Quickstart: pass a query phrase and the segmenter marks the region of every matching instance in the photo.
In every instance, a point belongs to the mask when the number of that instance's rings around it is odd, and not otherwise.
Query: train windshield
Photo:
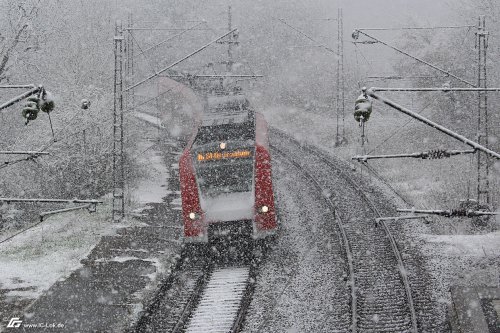
[[[252,191],[253,181],[253,152],[249,156],[245,153],[249,150],[241,150],[234,153],[236,157],[223,158],[216,160],[214,159],[207,161],[206,156],[210,156],[205,153],[205,160],[200,160],[200,154],[198,153],[196,168],[197,180],[200,191],[203,196],[208,196],[212,197],[223,193],[244,192],[248,192]]]
[[[244,192],[248,192],[252,190],[253,180],[253,161],[251,160],[237,161],[233,161],[208,165],[204,166],[199,166],[197,172],[199,188],[202,194],[208,196],[214,196],[221,193]]]

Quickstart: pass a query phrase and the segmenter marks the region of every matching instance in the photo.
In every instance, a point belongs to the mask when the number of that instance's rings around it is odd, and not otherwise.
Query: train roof
[[[250,122],[253,122],[254,115],[252,110],[250,108],[250,104],[244,95],[228,95],[224,96],[208,96],[204,114],[203,114],[201,127],[210,126],[214,126],[228,124],[238,124]]]
[[[232,141],[240,141],[255,140],[255,113],[250,107],[248,100],[242,95],[228,95],[224,96],[212,96],[208,98],[204,114],[203,114],[201,124],[198,129],[197,134],[192,145],[197,146],[208,144],[212,142],[217,142],[229,140]]]

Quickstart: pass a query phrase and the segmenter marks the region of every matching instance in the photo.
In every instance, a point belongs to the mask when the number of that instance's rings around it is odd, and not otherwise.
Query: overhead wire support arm
[[[152,31],[172,31],[189,30],[189,28],[188,29],[184,28],[152,28],[142,27],[139,27],[135,28],[125,28],[122,30],[129,31],[139,31],[143,30]],[[212,30],[207,28],[201,29],[197,28],[199,29],[190,29],[191,30]]]
[[[433,159],[437,159],[446,158],[457,155],[467,154],[471,154],[476,152],[476,150],[433,150],[429,151],[415,153],[401,154],[376,155],[361,155],[355,156],[350,159],[355,160],[362,162],[372,159],[398,158],[410,158]]]
[[[89,209],[89,212],[95,212],[95,208],[96,204],[95,204],[89,203],[91,204],[87,204],[79,206],[66,208],[52,211],[42,212],[39,214],[40,220],[41,223],[43,221],[45,217],[61,213],[73,211],[86,208]],[[94,206],[94,208],[90,207]]]
[[[28,199],[22,198],[6,198],[2,197],[1,199],[0,197],[0,202],[13,203],[29,202],[40,203],[78,203],[97,204],[101,204],[104,202],[103,201],[91,199],[55,199],[33,198]]]
[[[235,28],[228,32],[227,32],[208,43],[198,49],[194,51],[182,58],[178,60],[166,67],[158,71],[146,78],[136,83],[131,86],[124,89],[123,92],[126,92],[158,76],[162,73],[184,61],[189,58],[195,55],[221,39],[238,30]]]
[[[32,88],[29,90],[19,95],[4,103],[0,105],[0,110],[2,110],[26,98],[30,96],[38,93],[44,89],[42,86],[37,86],[39,87]]]
[[[217,78],[215,79],[224,78],[262,78],[265,76],[261,75],[248,75],[228,74],[222,74],[220,75],[216,74],[210,75],[212,74],[203,74],[199,75],[168,75],[164,77],[179,78]]]
[[[447,29],[453,29],[468,28],[472,28],[477,27],[474,25],[464,25],[460,26],[445,26],[425,27],[410,27],[390,28],[361,28],[356,30],[363,31],[384,31],[405,30],[426,30]]]
[[[0,155],[47,155],[51,154],[49,152],[33,151],[0,151]]]
[[[433,128],[466,144],[475,149],[483,152],[490,156],[500,160],[500,154],[487,148],[482,145],[467,138],[457,133],[450,130],[449,129],[430,120],[413,111],[377,94],[370,89],[363,88],[363,93],[366,95],[378,100],[387,105],[399,111],[408,115],[413,118],[418,120]]]
[[[36,86],[32,84],[27,84],[29,85],[0,85],[0,89],[31,89],[36,87]]]
[[[376,92],[384,91],[389,92],[434,92],[438,91],[447,92],[453,91],[462,92],[484,92],[488,91],[495,92],[500,92],[500,88],[463,88],[459,87],[455,88],[449,87],[443,87],[421,88],[413,88],[407,87],[409,88],[400,87],[402,88],[392,88],[374,87],[370,87],[371,91]]]
[[[457,216],[466,217],[484,216],[493,215],[500,215],[500,212],[477,211],[471,210],[462,209],[450,210],[427,210],[405,209],[397,209],[398,212],[401,212],[417,214],[426,214],[443,216],[448,217],[459,217]]]
[[[356,39],[358,38],[360,33],[367,37],[372,39],[394,50],[428,66],[460,81],[472,87],[477,87],[476,85],[449,72],[424,60],[410,54],[398,48],[370,35],[363,31],[359,29],[355,29],[353,33],[353,38]]]

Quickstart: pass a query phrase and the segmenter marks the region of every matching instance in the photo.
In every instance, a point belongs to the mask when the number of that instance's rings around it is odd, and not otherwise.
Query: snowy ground
[[[59,279],[64,278],[71,272],[81,266],[80,260],[86,257],[94,246],[99,240],[101,236],[113,233],[116,228],[121,227],[112,223],[109,217],[109,198],[104,205],[99,205],[96,213],[88,214],[85,210],[60,214],[49,218],[41,224],[23,233],[0,245],[0,267],[2,267],[2,274],[0,274],[0,284],[8,300],[13,297],[20,297],[33,299],[37,297]],[[1,236],[5,238],[9,235],[5,234]]]
[[[0,245],[0,308],[4,314],[10,310],[21,309],[37,298],[57,281],[61,281],[67,278],[71,273],[82,266],[81,260],[86,258],[103,236],[114,235],[119,228],[140,225],[139,221],[131,217],[119,224],[111,222],[111,200],[108,195],[104,200],[104,204],[97,207],[97,212],[90,214],[85,210],[65,213],[49,217],[42,223],[25,232],[18,235]],[[139,214],[144,210],[150,208],[147,203],[161,203],[163,198],[168,194],[167,181],[170,175],[162,157],[159,152],[155,150],[154,143],[144,140],[138,143],[140,151],[136,159],[140,167],[143,176],[129,192],[133,215]],[[8,237],[15,232],[0,234],[0,240]],[[157,270],[150,277],[153,281],[161,270]],[[117,261],[130,260],[126,257],[118,257]]]
[[[246,320],[245,332],[347,332],[350,321],[348,310],[350,298],[348,294],[349,289],[344,279],[346,275],[342,248],[335,230],[335,219],[312,183],[303,180],[303,176],[293,165],[275,157],[273,164],[274,183],[280,215],[280,232],[276,242],[260,270],[257,285]]]

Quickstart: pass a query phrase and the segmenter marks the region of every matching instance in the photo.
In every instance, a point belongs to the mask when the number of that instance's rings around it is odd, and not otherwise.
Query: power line
[[[392,49],[413,59],[430,67],[456,79],[472,87],[476,87],[477,86],[451,73],[424,60],[410,54],[394,46],[387,43],[368,34],[360,30],[356,29],[353,33],[353,39],[357,39],[360,33],[364,35],[369,38],[373,39],[379,43],[384,45]]]
[[[337,54],[336,51],[318,41],[313,38],[307,34],[298,29],[293,26],[289,24],[284,20],[280,18],[275,18],[279,21],[308,39],[318,44],[317,47],[321,47],[328,51],[332,53]]]

